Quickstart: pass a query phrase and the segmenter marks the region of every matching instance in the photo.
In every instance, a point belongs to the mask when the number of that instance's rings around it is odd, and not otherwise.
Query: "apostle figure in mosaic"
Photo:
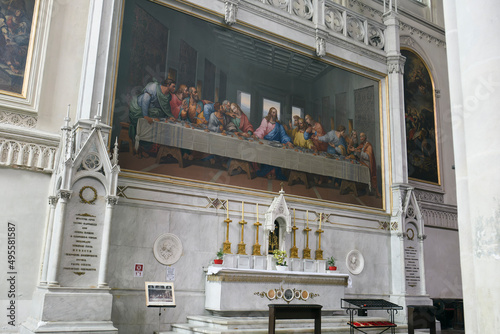
[[[348,147],[347,143],[344,137],[345,131],[345,126],[340,125],[337,130],[333,130],[329,131],[326,135],[318,137],[318,140],[328,144],[327,153],[331,154],[336,155],[346,156]]]
[[[326,133],[323,127],[320,123],[315,121],[310,115],[306,115],[305,118],[306,123],[309,125],[305,133],[305,138],[307,139],[311,139],[315,147],[318,151],[327,151],[328,147],[327,143],[320,140],[319,141],[319,137],[326,135]]]
[[[288,126],[284,125],[285,128],[288,135],[293,139],[295,135],[295,134],[298,130],[298,122],[301,117],[298,115],[294,115],[293,118],[293,127],[292,125],[292,121],[290,120],[289,119],[289,124]]]
[[[313,143],[311,139],[305,139],[304,135],[307,128],[307,124],[303,118],[299,118],[298,121],[298,125],[297,130],[293,138],[293,144],[296,146],[308,149],[310,149],[314,150],[315,148]]]
[[[172,98],[172,93],[175,91],[176,85],[175,81],[171,79],[166,79],[161,83],[155,81],[148,83],[142,91],[140,95],[131,99],[129,110],[130,127],[129,128],[129,137],[134,141],[136,135],[137,123],[140,118],[144,118],[151,124],[153,120],[157,120],[169,118],[173,118],[171,110],[170,102]]]
[[[210,118],[208,124],[208,129],[213,132],[221,133],[225,131],[227,120],[226,122],[226,117],[223,112],[221,104],[219,102],[215,102],[217,103],[214,103],[214,112],[210,114]]]
[[[207,122],[204,117],[203,112],[204,108],[203,103],[199,98],[198,92],[196,87],[189,87],[189,97],[185,98],[183,101],[180,109],[179,118],[181,120],[187,121],[194,124],[206,124]]]
[[[234,124],[237,134],[240,134],[245,137],[249,137],[254,133],[254,129],[248,118],[241,109],[236,103],[231,103],[230,106],[231,112],[226,113],[230,118],[229,122]]]
[[[183,84],[182,84],[178,86],[178,88],[174,94],[172,94],[172,98],[170,102],[171,110],[172,114],[175,119],[178,119],[182,103],[182,101],[188,97],[189,95],[189,91],[187,86]]]
[[[360,145],[355,148],[351,146],[350,149],[355,152],[356,155],[359,159],[361,164],[365,165],[365,166],[369,167],[370,172],[371,190],[373,194],[374,192],[378,198],[380,195],[378,191],[377,184],[377,173],[376,162],[373,147],[367,140],[366,134],[362,132],[360,135]]]

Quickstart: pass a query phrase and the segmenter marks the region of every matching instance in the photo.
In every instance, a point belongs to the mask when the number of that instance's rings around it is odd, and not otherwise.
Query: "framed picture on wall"
[[[160,307],[175,306],[174,283],[172,282],[145,282],[146,306],[149,307]]]
[[[379,209],[383,209],[385,204],[382,136],[380,122],[382,111],[378,97],[381,93],[380,78],[363,73],[348,71],[332,63],[306,55],[302,49],[272,41],[261,31],[244,32],[182,10],[172,3],[143,0],[125,2],[116,86],[112,138],[118,137],[124,123],[129,125],[129,136],[138,153],[122,150],[120,166],[125,170],[168,177],[168,182],[187,182],[196,188],[200,183],[237,191],[277,192],[283,183],[287,195]],[[184,86],[189,87],[189,94],[177,92],[175,99],[161,83],[167,75],[173,77],[168,69],[177,69],[175,87]],[[138,108],[146,93],[159,96],[163,102]],[[302,132],[310,126],[314,129],[314,138],[306,139]],[[139,38],[148,35],[149,22],[157,31],[146,39]],[[215,110],[224,104],[227,111],[223,118]],[[140,65],[131,61],[133,52],[140,54]],[[304,118],[301,124],[293,124],[293,114]],[[149,69],[158,69],[159,78],[151,77]],[[151,46],[137,48],[145,39]],[[346,131],[338,128],[356,130],[357,137]],[[152,123],[145,119],[146,108]],[[360,142],[361,133],[366,142]]]

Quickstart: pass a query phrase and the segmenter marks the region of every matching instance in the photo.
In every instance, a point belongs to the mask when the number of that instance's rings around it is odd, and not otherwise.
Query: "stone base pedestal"
[[[107,288],[97,288],[93,289],[87,288],[74,288],[38,287],[33,296],[32,308],[29,319],[21,325],[20,330],[21,334],[36,333],[86,333],[101,334],[118,333],[111,320],[112,300],[112,296]]]

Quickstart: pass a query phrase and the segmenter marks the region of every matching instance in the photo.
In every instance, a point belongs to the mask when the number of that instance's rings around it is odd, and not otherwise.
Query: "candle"
[[[229,219],[229,200],[227,200],[226,205],[227,219]]]
[[[308,210],[306,210],[306,220],[307,226],[306,226],[308,229]]]
[[[294,215],[294,228],[295,226],[295,208],[293,209]]]
[[[242,222],[244,219],[244,203],[242,200]]]
[[[322,213],[320,213],[320,219],[319,226],[319,230],[321,230],[322,217]]]
[[[256,204],[257,216],[257,223],[258,221],[259,217],[258,219],[259,215],[258,203]]]

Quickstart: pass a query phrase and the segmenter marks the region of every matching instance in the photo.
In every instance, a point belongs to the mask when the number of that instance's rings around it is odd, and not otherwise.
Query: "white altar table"
[[[319,304],[323,306],[323,311],[340,310],[340,301],[344,296],[344,291],[348,283],[349,275],[340,273],[319,273],[283,271],[227,268],[223,267],[209,266],[206,273],[205,296],[205,308],[210,311],[225,312],[237,311],[242,312],[262,311],[267,312],[269,304]]]

